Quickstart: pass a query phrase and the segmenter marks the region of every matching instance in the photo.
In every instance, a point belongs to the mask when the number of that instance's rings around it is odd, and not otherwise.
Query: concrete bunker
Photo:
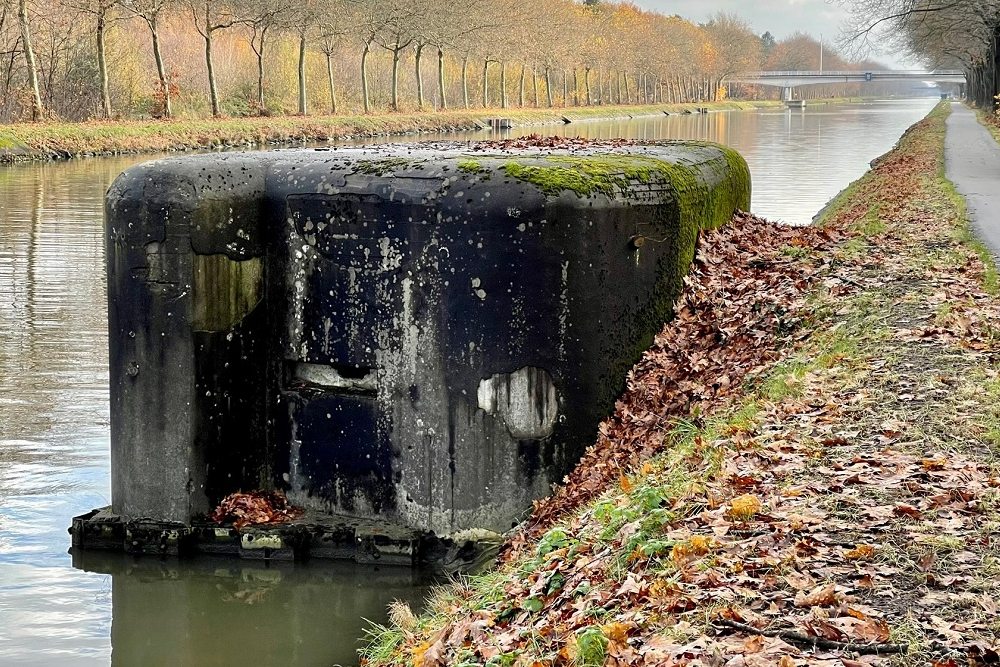
[[[671,314],[701,230],[725,224],[735,210],[749,208],[750,180],[745,161],[733,151],[713,144],[662,142],[570,150],[516,149],[435,144],[194,156],[155,161],[125,171],[107,193],[107,231],[111,388],[112,506],[74,519],[74,544],[139,552],[230,551],[251,557],[392,557],[403,561],[440,555],[442,540],[481,531],[504,532],[573,467],[623,390],[626,374]],[[308,513],[296,525],[246,533],[208,525],[203,516],[228,492],[279,488]]]

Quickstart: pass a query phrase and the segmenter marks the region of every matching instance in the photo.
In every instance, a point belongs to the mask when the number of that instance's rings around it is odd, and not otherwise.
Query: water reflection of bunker
[[[356,664],[362,633],[358,618],[383,619],[386,606],[395,599],[403,600],[419,610],[431,582],[409,568],[364,566],[351,563],[297,564],[269,564],[206,558],[196,559],[179,568],[176,561],[153,559],[134,559],[123,554],[81,552],[74,555],[74,565],[82,570],[110,575],[112,614],[112,665],[183,665],[304,664],[313,665]]]
[[[720,225],[749,203],[749,175],[742,159],[730,150],[706,144],[656,144],[549,151],[531,150],[471,152],[460,147],[401,147],[200,156],[154,162],[128,170],[109,190],[107,209],[112,409],[112,507],[74,521],[76,544],[168,553],[205,547],[289,558],[309,553],[351,557],[351,543],[373,558],[439,557],[443,537],[452,553],[470,535],[504,531],[569,471],[624,388],[624,377],[670,314],[700,229]],[[256,552],[234,531],[200,527],[200,518],[227,492],[279,487],[308,512],[303,521],[267,537]]]

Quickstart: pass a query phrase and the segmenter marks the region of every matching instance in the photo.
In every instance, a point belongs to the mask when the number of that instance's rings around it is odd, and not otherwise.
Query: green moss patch
[[[751,179],[746,162],[736,151],[722,146],[700,142],[688,142],[674,145],[680,156],[676,161],[646,155],[616,154],[581,156],[548,156],[543,164],[530,164],[514,159],[509,160],[502,166],[507,176],[533,184],[547,195],[556,195],[570,190],[583,198],[601,195],[611,198],[629,195],[630,190],[642,185],[658,184],[666,187],[681,209],[682,224],[703,228],[715,228],[727,222],[735,210],[746,210],[750,207]],[[706,149],[717,151],[718,157],[697,162],[698,154]],[[686,146],[693,152],[689,162],[684,160],[683,152]]]

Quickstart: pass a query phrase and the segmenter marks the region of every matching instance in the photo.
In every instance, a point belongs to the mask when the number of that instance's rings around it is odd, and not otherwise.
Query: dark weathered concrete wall
[[[283,487],[294,502],[317,511],[381,517],[442,535],[470,529],[505,530],[574,465],[623,389],[625,375],[670,315],[700,229],[720,225],[749,203],[749,175],[739,155],[709,144],[672,144],[554,154],[535,151],[470,154],[456,148],[401,147],[200,156],[151,163],[126,172],[108,196],[112,385],[113,509],[119,514],[185,522],[232,490]]]

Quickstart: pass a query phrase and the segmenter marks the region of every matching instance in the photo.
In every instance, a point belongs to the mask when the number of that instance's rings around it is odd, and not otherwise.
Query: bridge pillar
[[[783,87],[782,96],[782,100],[786,102],[792,100],[792,95],[793,91],[792,87],[786,87]]]

